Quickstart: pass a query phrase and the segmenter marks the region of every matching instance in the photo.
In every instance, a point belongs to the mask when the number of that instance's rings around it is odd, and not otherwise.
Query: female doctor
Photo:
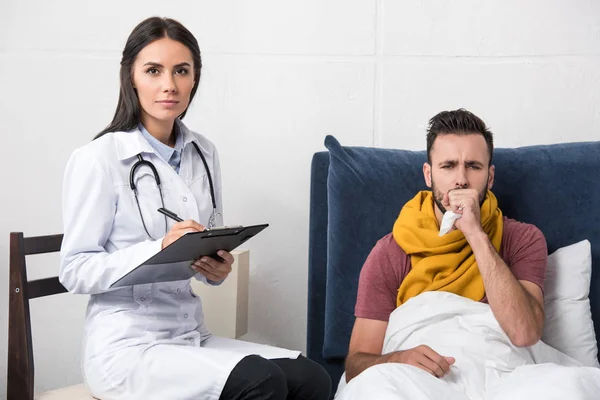
[[[85,383],[95,397],[102,399],[329,399],[331,380],[322,367],[293,351],[212,336],[204,323],[201,300],[191,291],[190,280],[110,288],[121,277],[187,232],[203,231],[208,226],[222,224],[221,175],[215,146],[204,136],[189,130],[181,120],[196,92],[200,78],[201,62],[199,46],[192,34],[177,21],[155,17],[142,21],[129,36],[122,55],[120,74],[120,93],[114,120],[92,142],[74,151],[66,167],[63,196],[64,238],[61,253],[60,281],[70,292],[90,294],[85,325],[82,366]],[[203,258],[195,261],[196,279],[211,285],[219,285],[230,274],[233,257],[228,252],[219,251],[220,259]],[[156,211],[162,206],[179,215],[184,221],[176,223]]]

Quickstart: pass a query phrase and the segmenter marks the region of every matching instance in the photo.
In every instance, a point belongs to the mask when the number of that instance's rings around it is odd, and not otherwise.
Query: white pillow
[[[591,246],[589,240],[584,240],[575,244],[558,249],[548,257],[548,264],[544,287],[545,297],[545,313],[546,317],[542,340],[549,345],[588,366],[600,367],[598,360],[598,350],[591,313],[589,295],[591,276]]]

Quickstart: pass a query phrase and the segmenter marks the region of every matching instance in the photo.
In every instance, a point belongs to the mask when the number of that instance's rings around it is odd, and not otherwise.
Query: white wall
[[[445,1],[349,0],[157,1],[4,0],[0,5],[0,114],[2,142],[0,149],[0,181],[2,185],[0,229],[0,388],[5,387],[8,267],[8,232],[21,231],[33,235],[61,232],[60,194],[63,168],[73,149],[86,143],[110,121],[117,100],[119,58],[127,36],[136,23],[151,14],[178,18],[199,38],[204,65],[200,91],[186,119],[187,124],[210,137],[220,149],[224,178],[226,223],[271,223],[271,227],[252,241],[249,332],[244,338],[304,350],[306,325],[309,170],[312,153],[321,150],[325,134],[334,134],[343,144],[423,149],[426,121],[440,110],[466,107],[481,116],[493,128],[499,147],[600,139],[600,2],[593,0],[479,0]],[[79,381],[79,344],[86,297],[65,295],[36,301],[32,305],[37,385],[38,390]],[[55,257],[47,265],[34,257],[30,274],[35,277],[57,272]]]

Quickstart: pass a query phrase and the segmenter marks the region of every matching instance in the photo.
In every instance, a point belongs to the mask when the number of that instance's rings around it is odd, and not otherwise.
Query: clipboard
[[[109,288],[114,288],[139,284],[186,280],[198,273],[190,267],[194,261],[203,256],[207,256],[218,259],[217,250],[224,250],[230,252],[266,228],[269,224],[260,225],[217,228],[200,232],[193,232],[185,234],[175,241],[112,284]]]

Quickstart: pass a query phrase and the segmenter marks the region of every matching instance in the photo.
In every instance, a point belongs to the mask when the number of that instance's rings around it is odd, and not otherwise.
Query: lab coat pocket
[[[133,294],[134,300],[138,305],[138,312],[143,313],[149,313],[148,309],[150,305],[153,301],[153,284],[142,284],[138,285],[133,285]]]

